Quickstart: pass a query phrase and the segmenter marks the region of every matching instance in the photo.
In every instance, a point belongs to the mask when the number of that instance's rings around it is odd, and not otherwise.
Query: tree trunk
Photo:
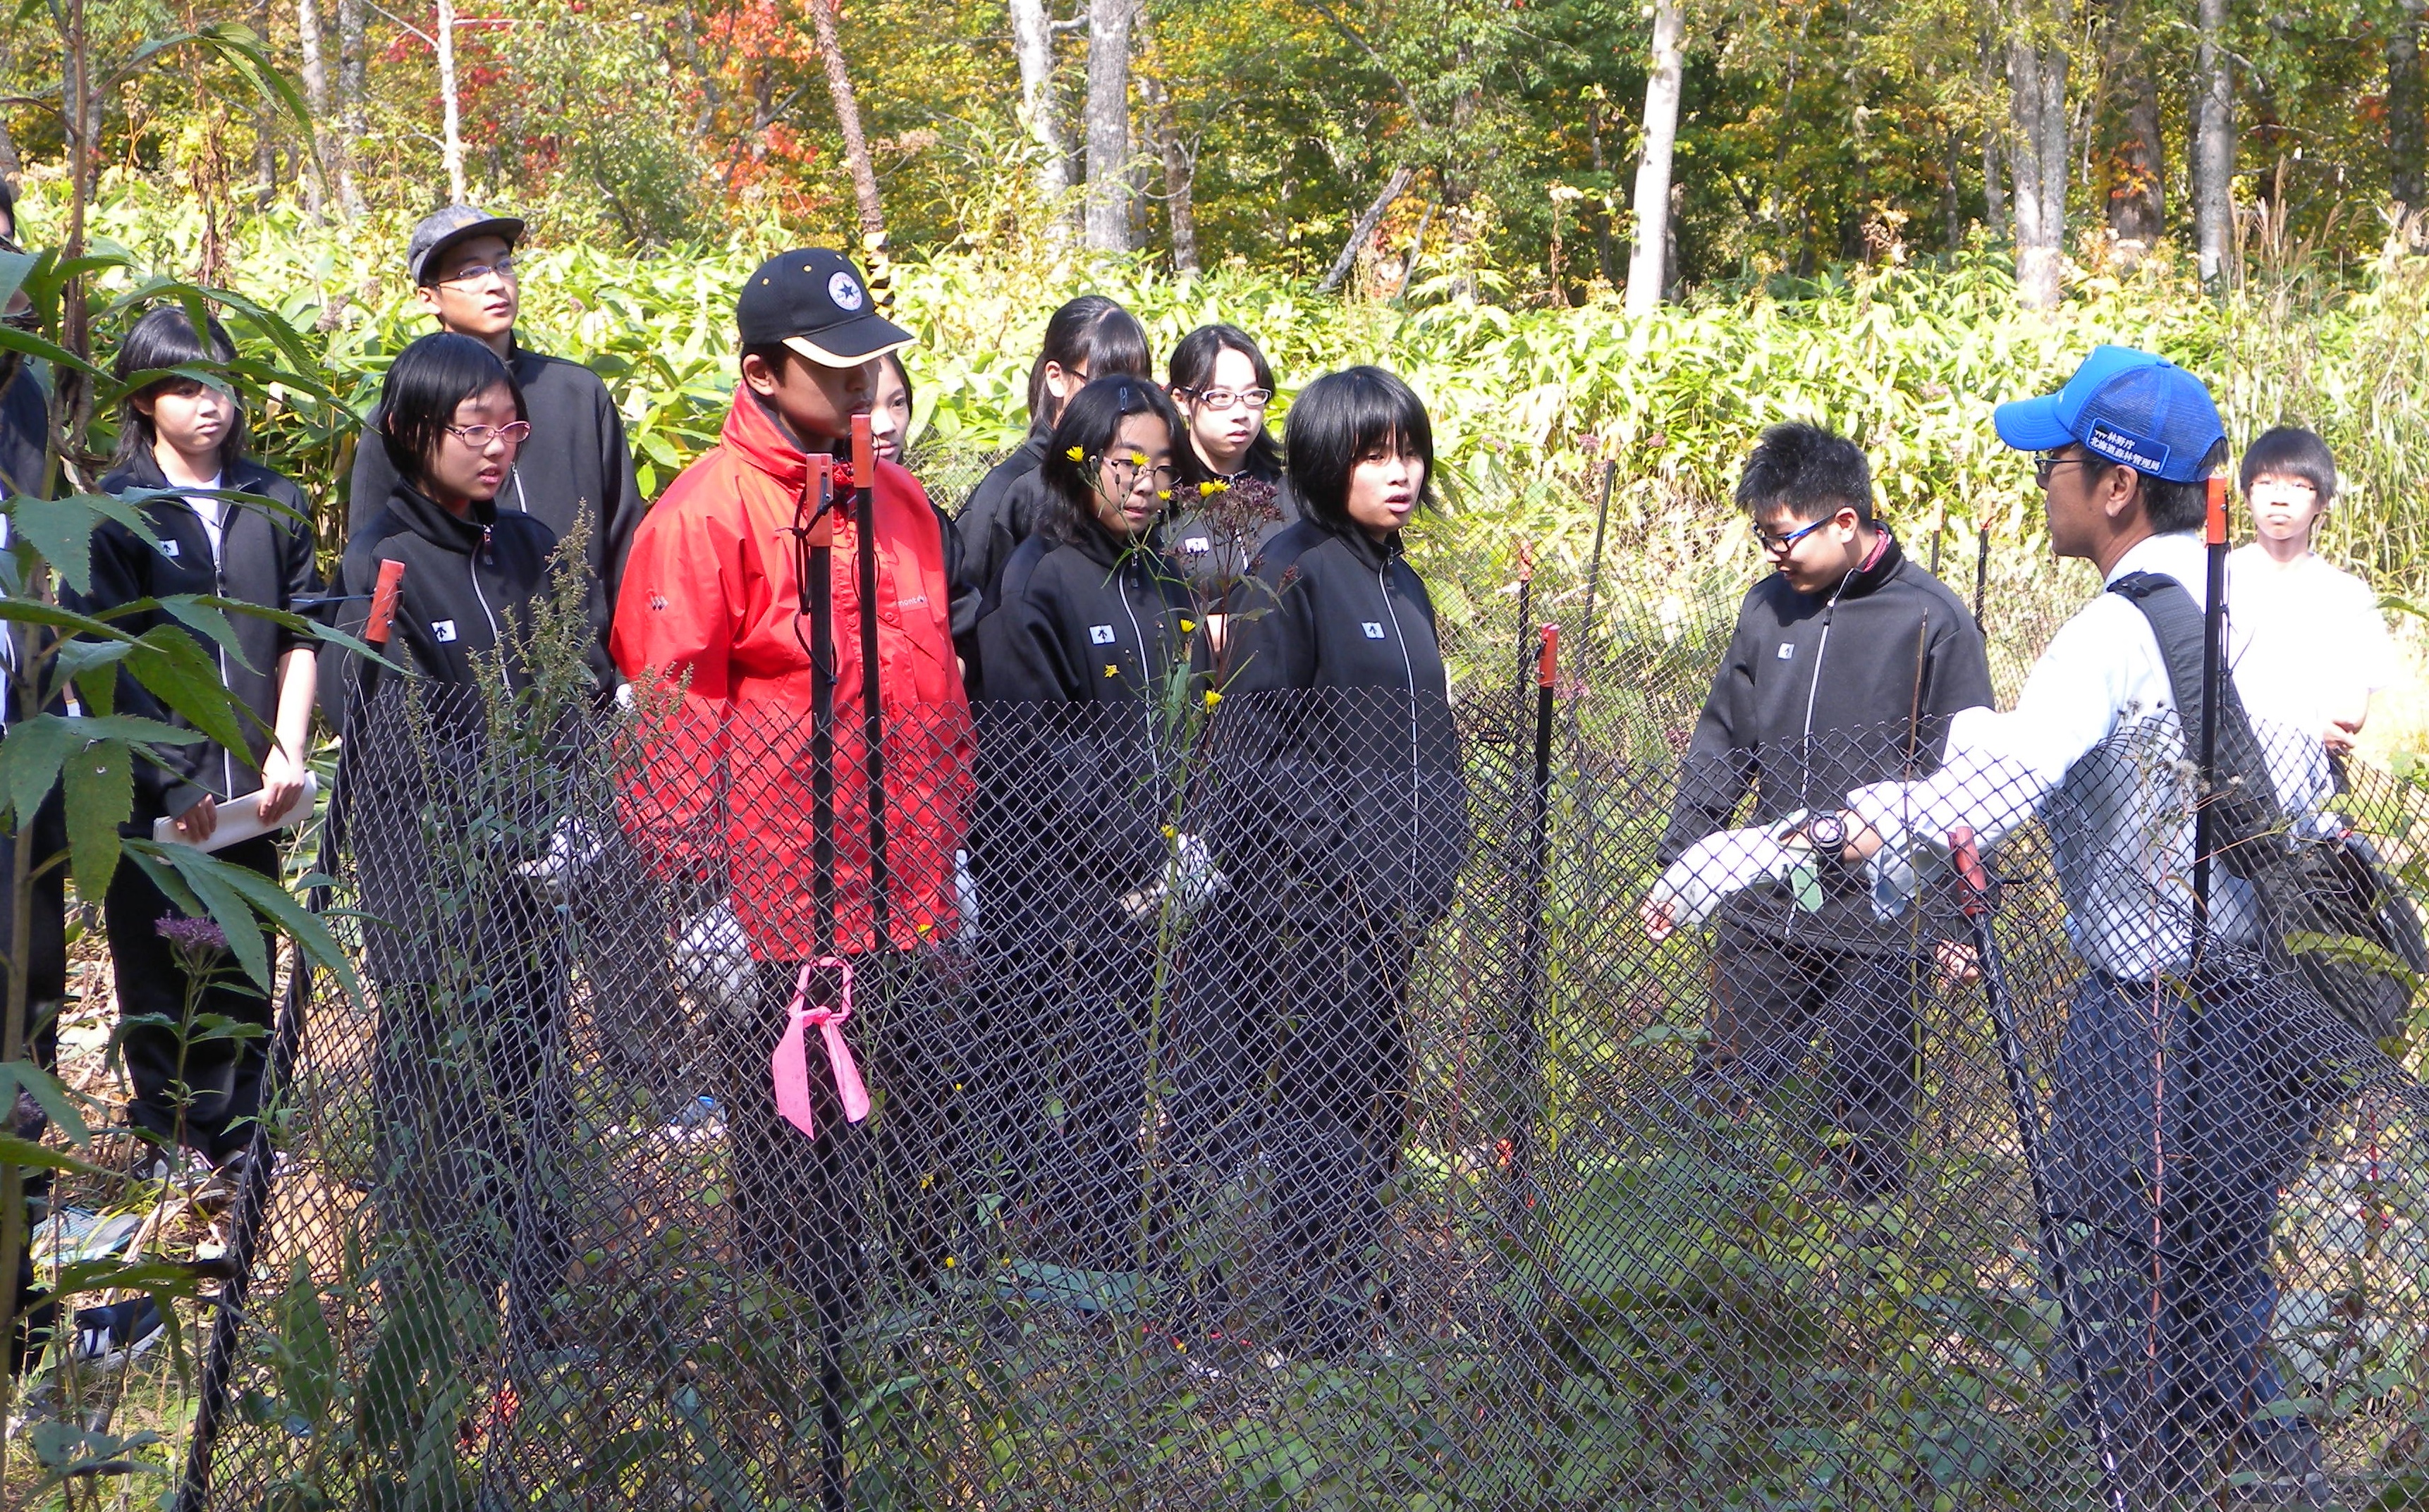
[[[2233,253],[2232,184],[2235,156],[2232,79],[2223,38],[2227,21],[2226,0],[2198,0],[2199,36],[2194,81],[2196,90],[2192,121],[2192,183],[2199,276],[2206,285],[2227,276]]]
[[[337,157],[338,186],[340,204],[349,214],[358,214],[364,205],[355,170],[367,126],[367,93],[364,0],[337,0],[338,55],[337,100],[340,130]]]
[[[1052,39],[1045,0],[1009,0],[1020,90],[1020,122],[1039,149],[1038,190],[1056,209],[1056,226],[1067,229],[1067,210],[1063,200],[1071,184],[1068,164],[1071,150],[1065,137],[1053,86]]]
[[[2156,83],[2139,44],[2110,61],[2115,92],[2114,137],[2107,160],[2107,216],[2120,264],[2130,270],[2159,242],[2165,228],[2164,165]]]
[[[435,39],[439,79],[442,118],[442,157],[448,180],[451,204],[461,205],[468,202],[454,53],[455,13],[454,0],[437,0]]]
[[[1630,316],[1649,315],[1661,301],[1670,229],[1671,180],[1682,85],[1683,0],[1656,0],[1650,72],[1646,83],[1643,153],[1636,175],[1633,205],[1635,222],[1625,306]]]
[[[1396,167],[1388,177],[1386,184],[1355,222],[1343,248],[1319,286],[1319,293],[1330,293],[1340,288],[1355,265],[1359,251],[1368,242],[1391,204],[1403,193],[1413,177],[1413,172],[1406,167]]]
[[[882,245],[885,231],[882,205],[856,101],[840,45],[835,17],[835,0],[811,0],[810,8],[830,94],[842,136],[865,246]]]
[[[2026,307],[2047,309],[2058,304],[2066,224],[2065,206],[2069,170],[2066,87],[2069,59],[2058,38],[2066,22],[2063,0],[2051,34],[2038,39],[2027,34],[2022,13],[2008,41],[2008,58],[2011,107],[2018,139],[2009,154],[2013,174],[2018,294]]]
[[[313,172],[302,177],[308,208],[316,215],[323,211],[328,197],[331,153],[327,126],[330,116],[330,92],[318,0],[297,0],[296,10],[302,81],[311,119],[310,153]]]
[[[1155,119],[1163,163],[1165,196],[1175,274],[1187,278],[1200,271],[1194,210],[1194,155],[1181,138],[1177,107],[1169,87],[1158,82],[1155,88]]]
[[[2002,130],[1995,122],[1985,125],[1981,152],[1985,192],[1986,228],[1993,239],[2006,239],[2009,234],[2005,173],[2002,151]]]
[[[1132,249],[1132,199],[1128,175],[1130,166],[1129,95],[1132,27],[1142,0],[1089,0],[1085,107],[1086,192],[1083,218],[1083,244],[1091,251],[1121,254]]]
[[[2415,236],[2414,222],[2429,205],[2424,205],[2424,126],[2422,87],[2423,78],[2420,52],[2423,0],[2404,0],[2398,25],[2391,30],[2386,48],[2388,80],[2387,94],[2391,201],[2407,237]]]
[[[1960,153],[1955,129],[1943,128],[1942,143],[1942,180],[1940,190],[1943,246],[1945,251],[1956,252],[1962,246],[1964,234],[1959,186]]]

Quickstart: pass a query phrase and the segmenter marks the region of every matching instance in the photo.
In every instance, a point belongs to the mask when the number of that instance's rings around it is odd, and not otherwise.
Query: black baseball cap
[[[498,235],[511,248],[518,244],[526,227],[523,219],[492,215],[472,205],[451,205],[419,222],[409,237],[407,254],[409,272],[417,286],[431,281],[424,276],[427,266],[443,252],[468,238],[482,235]]]
[[[744,347],[784,346],[811,361],[833,368],[852,368],[913,344],[913,336],[877,314],[861,274],[842,254],[823,247],[788,251],[766,261],[748,278],[737,302],[737,323]]]

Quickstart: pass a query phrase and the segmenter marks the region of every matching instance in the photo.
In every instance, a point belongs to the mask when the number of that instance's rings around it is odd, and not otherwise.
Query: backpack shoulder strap
[[[2118,580],[2107,588],[2136,605],[2150,624],[2169,676],[2188,754],[2198,740],[2203,718],[2204,616],[2187,589],[2173,577],[2138,571]],[[2231,855],[2235,842],[2255,837],[2280,825],[2282,814],[2265,755],[2229,670],[2222,668],[2215,784],[2221,797],[2219,817],[2225,821]]]

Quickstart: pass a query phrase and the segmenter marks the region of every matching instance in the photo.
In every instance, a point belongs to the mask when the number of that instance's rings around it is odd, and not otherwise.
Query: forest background
[[[1723,560],[1739,582],[1755,563],[1717,502],[1758,428],[1794,416],[1848,430],[1872,450],[1891,518],[1962,554],[1988,531],[2010,571],[2070,593],[2044,563],[2029,469],[1991,436],[1991,405],[2056,384],[2093,340],[2152,346],[2212,381],[2239,440],[2280,420],[2315,424],[2336,443],[2351,481],[2326,546],[2398,594],[2429,587],[2429,404],[2420,0],[2338,0],[2289,9],[2209,0],[510,0],[390,8],[372,0],[264,0],[207,8],[149,0],[22,0],[0,43],[0,172],[19,186],[26,244],[102,255],[58,314],[68,348],[104,356],[151,279],[178,278],[241,297],[224,309],[254,353],[266,449],[324,504],[323,546],[338,547],[346,456],[387,357],[419,330],[400,256],[405,227],[439,204],[467,198],[526,216],[526,337],[600,367],[620,402],[653,491],[713,438],[731,383],[730,296],[757,256],[802,239],[850,245],[872,262],[922,344],[911,353],[922,454],[941,482],[1017,440],[1027,367],[1046,314],[1070,293],[1102,288],[1140,310],[1163,347],[1202,319],[1231,319],[1266,342],[1288,393],[1325,368],[1371,359],[1406,370],[1439,416],[1454,504],[1431,549],[1580,559],[1590,548],[1601,467],[1613,468],[1622,575],[1658,600]],[[63,460],[85,474],[111,438],[105,385],[62,417]]]

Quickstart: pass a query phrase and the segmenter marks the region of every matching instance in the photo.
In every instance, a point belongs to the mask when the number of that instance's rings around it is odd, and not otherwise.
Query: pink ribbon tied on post
[[[815,1025],[824,1041],[828,1062],[848,1124],[865,1121],[870,1110],[869,1096],[841,1027],[851,1018],[853,969],[851,961],[834,956],[802,963],[789,1008],[789,1023],[772,1056],[773,1095],[780,1116],[812,1139],[816,1137],[806,1045],[806,1028]],[[841,973],[840,1007],[807,1007],[813,972],[831,967]]]

